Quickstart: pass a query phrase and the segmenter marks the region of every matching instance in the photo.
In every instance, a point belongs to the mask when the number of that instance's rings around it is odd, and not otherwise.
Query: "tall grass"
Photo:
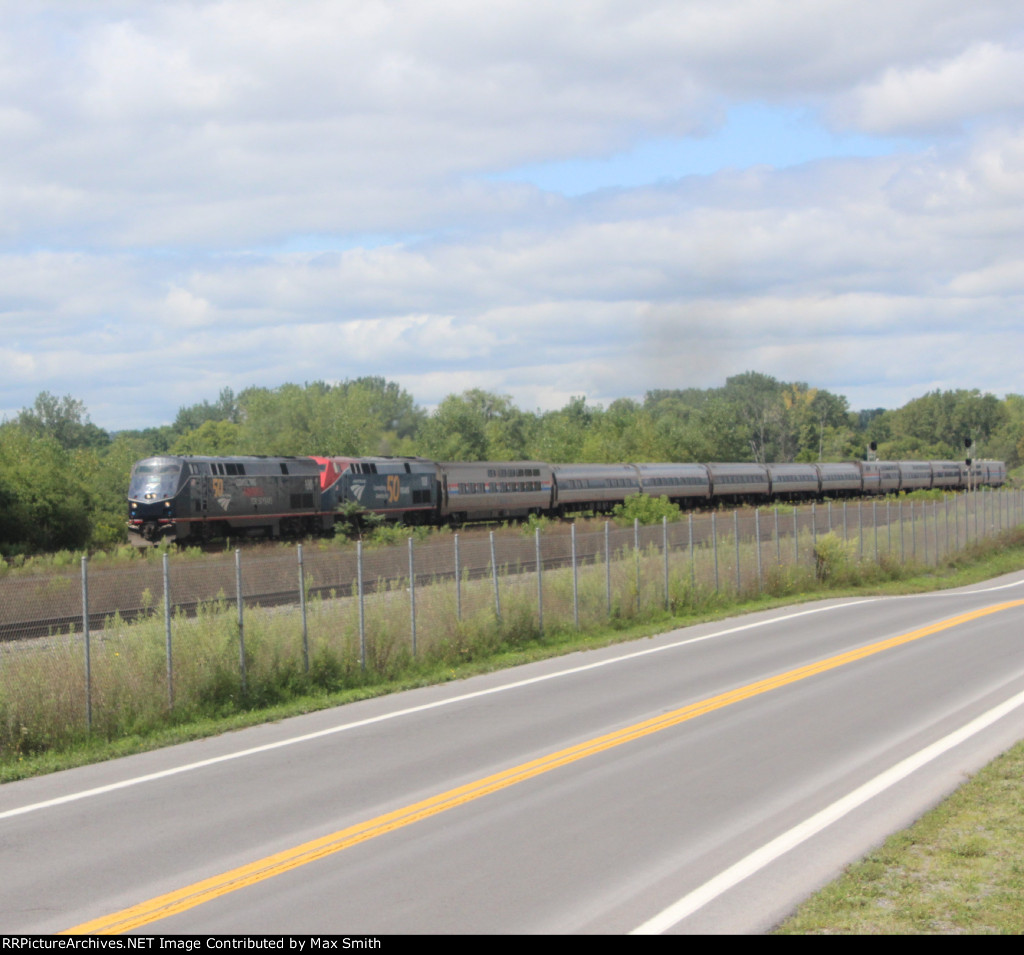
[[[83,636],[66,633],[0,647],[0,765],[93,739],[109,740],[270,706],[307,695],[378,686],[395,680],[442,679],[461,665],[510,651],[564,640],[566,634],[585,634],[719,610],[741,602],[883,583],[919,572],[923,565],[887,533],[875,561],[875,531],[798,529],[797,536],[778,541],[768,534],[759,544],[741,529],[738,546],[733,525],[720,520],[718,540],[688,543],[685,523],[674,528],[667,571],[661,543],[669,529],[653,526],[638,549],[631,532],[622,532],[606,563],[602,547],[590,546],[588,559],[576,565],[545,568],[539,594],[536,567],[524,562],[503,568],[495,585],[491,576],[420,580],[415,587],[415,654],[412,643],[412,597],[408,581],[383,582],[364,595],[362,632],[358,597],[325,590],[307,577],[307,648],[298,606],[246,609],[240,635],[236,603],[222,595],[201,605],[193,617],[176,612],[172,620],[170,681],[163,614],[156,609],[130,622],[111,616],[90,640],[91,676],[86,687]],[[933,535],[928,564],[950,566],[966,557],[938,547],[938,529],[945,519],[940,511],[914,528],[922,541]],[[1001,545],[991,541],[967,545],[966,554]],[[1019,543],[1020,531],[1002,537]],[[91,704],[91,728],[85,717]]]

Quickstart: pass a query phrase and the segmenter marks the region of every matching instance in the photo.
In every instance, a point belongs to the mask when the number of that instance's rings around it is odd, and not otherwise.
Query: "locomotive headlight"
[[[165,508],[170,508],[171,506],[171,502],[169,501],[165,501]]]

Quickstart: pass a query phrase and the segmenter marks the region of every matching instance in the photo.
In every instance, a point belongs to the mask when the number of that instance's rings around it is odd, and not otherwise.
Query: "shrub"
[[[815,575],[818,580],[823,581],[843,577],[849,573],[854,555],[854,546],[833,532],[830,532],[818,538],[814,547],[815,567]]]
[[[682,519],[682,510],[665,496],[655,498],[645,494],[630,495],[622,504],[615,505],[612,512],[614,520],[622,526],[632,525],[637,519],[643,525],[660,524],[666,516],[671,524]]]

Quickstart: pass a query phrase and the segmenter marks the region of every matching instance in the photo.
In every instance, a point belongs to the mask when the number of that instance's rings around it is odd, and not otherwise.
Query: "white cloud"
[[[979,119],[1007,114],[1021,118],[1024,113],[1024,84],[1019,80],[1024,73],[1024,48],[1004,46],[995,42],[981,42],[938,64],[926,64],[891,67],[878,79],[869,82],[840,101],[836,111],[859,128],[878,133],[909,133],[934,130],[947,130]]]
[[[699,0],[632,3],[592,0],[554,4],[265,0],[102,4],[42,0],[30,5],[0,2],[0,329],[4,337],[0,408],[18,410],[43,389],[82,397],[100,424],[118,428],[171,420],[178,405],[213,397],[223,387],[381,374],[399,381],[426,404],[469,386],[513,394],[523,407],[551,407],[578,393],[603,402],[656,387],[709,386],[746,369],[811,381],[870,407],[904,401],[939,382],[1020,391],[1014,360],[1024,238],[1024,120],[1020,87],[1024,10],[1019,3],[909,0],[885,8],[846,0]],[[826,160],[779,170],[752,158],[709,176],[664,175],[643,185],[570,198],[487,176],[531,162],[609,156],[653,138],[709,135],[735,105],[767,103],[868,132],[922,137],[881,158]]]

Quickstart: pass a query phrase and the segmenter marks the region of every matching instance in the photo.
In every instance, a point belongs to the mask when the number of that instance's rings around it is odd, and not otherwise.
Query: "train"
[[[531,515],[561,517],[587,512],[606,513],[637,493],[667,498],[683,507],[752,504],[891,494],[918,489],[960,490],[1003,485],[1007,469],[1002,461],[862,461],[810,464],[705,463],[551,464],[538,461],[482,462],[439,462],[417,457],[357,457],[188,456],[162,455],[135,462],[128,487],[128,540],[143,547],[167,538],[182,543],[198,543],[214,538],[294,538],[331,535],[350,504],[384,519],[409,525],[434,525],[522,519]]]

